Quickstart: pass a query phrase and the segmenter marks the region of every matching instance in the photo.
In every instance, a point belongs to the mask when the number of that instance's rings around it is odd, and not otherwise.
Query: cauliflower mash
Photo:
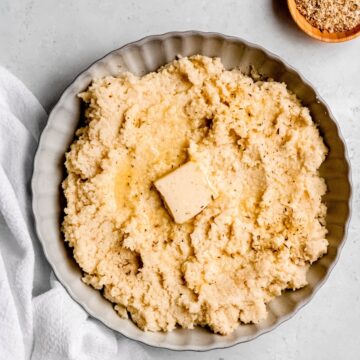
[[[83,281],[102,292],[106,298],[115,304],[115,309],[121,317],[129,317],[142,329],[152,331],[169,331],[177,327],[192,328],[197,325],[210,327],[216,333],[229,334],[241,323],[257,323],[267,316],[266,304],[286,289],[296,290],[306,285],[306,273],[310,265],[327,251],[325,219],[326,208],[321,199],[326,191],[325,183],[317,171],[328,152],[309,112],[283,84],[273,81],[256,81],[237,70],[225,70],[220,60],[198,55],[173,61],[155,72],[139,77],[130,73],[95,80],[80,96],[87,106],[84,126],[77,130],[76,137],[66,157],[67,179],[62,183],[67,202],[62,230],[76,260],[84,272]],[[217,191],[217,196],[197,215],[183,224],[174,223],[153,184],[156,180],[188,162],[195,161]]]

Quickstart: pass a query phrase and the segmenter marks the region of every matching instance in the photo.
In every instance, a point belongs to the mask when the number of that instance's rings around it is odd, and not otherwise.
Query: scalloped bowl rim
[[[351,168],[346,144],[342,135],[338,124],[336,120],[325,101],[320,96],[313,85],[307,80],[293,67],[281,58],[261,46],[249,42],[238,37],[225,35],[217,32],[207,32],[192,30],[187,31],[174,31],[156,35],[147,36],[135,41],[129,43],[108,53],[94,62],[78,74],[65,89],[59,99],[50,112],[47,123],[42,132],[38,145],[34,159],[32,181],[31,179],[32,207],[34,217],[36,233],[42,246],[46,258],[53,270],[56,277],[64,287],[73,300],[79,304],[86,312],[112,330],[116,331],[125,337],[152,347],[180,351],[207,351],[217,349],[223,349],[253,340],[260,336],[273,330],[286,321],[290,319],[304,306],[309,303],[314,296],[327,280],[329,276],[339,259],[343,247],[346,241],[348,234],[348,230],[352,212],[352,191]],[[159,344],[145,339],[138,339],[113,328],[106,320],[102,318],[85,304],[73,290],[70,285],[63,281],[63,277],[61,272],[52,261],[50,261],[46,241],[41,235],[39,223],[37,220],[38,215],[37,183],[39,175],[38,166],[39,168],[39,150],[42,148],[46,131],[49,126],[51,118],[56,110],[64,100],[70,91],[71,87],[78,79],[95,65],[111,55],[135,46],[141,46],[151,41],[158,40],[162,41],[169,38],[176,37],[180,37],[185,38],[191,36],[200,36],[204,38],[216,37],[226,41],[244,44],[247,47],[262,51],[268,58],[273,59],[281,63],[285,69],[294,73],[299,76],[300,80],[314,91],[316,97],[324,106],[328,113],[328,116],[336,127],[338,137],[343,144],[344,158],[347,164],[347,179],[349,187],[349,192],[347,204],[348,208],[348,215],[344,224],[344,231],[342,239],[337,248],[337,252],[325,275],[314,287],[312,293],[302,300],[298,302],[293,311],[277,319],[275,323],[268,327],[260,330],[255,334],[242,338],[236,339],[228,343],[205,345],[198,346],[194,345]]]

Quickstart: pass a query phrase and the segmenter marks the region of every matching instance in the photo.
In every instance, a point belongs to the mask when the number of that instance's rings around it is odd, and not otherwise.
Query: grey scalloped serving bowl
[[[34,162],[34,171],[32,181],[33,205],[37,233],[47,258],[57,277],[74,300],[80,304],[87,312],[110,328],[127,337],[149,345],[176,350],[195,350],[200,351],[227,347],[250,340],[273,329],[281,323],[293,316],[303,305],[309,302],[313,295],[327,279],[329,273],[336,263],[345,240],[350,213],[350,202],[351,192],[349,163],[345,146],[334,118],[324,102],[309,83],[305,80],[291,67],[276,56],[259,47],[240,39],[219,34],[190,31],[186,32],[173,32],[156,36],[151,36],[125,46],[110,53],[92,65],[78,76],[64,92],[49,116],[48,122],[42,134]],[[270,302],[268,306],[269,314],[266,320],[259,324],[241,325],[231,335],[221,336],[214,334],[203,328],[196,328],[192,330],[178,329],[168,333],[143,332],[129,320],[121,319],[115,312],[111,303],[101,296],[100,292],[84,284],[81,280],[81,271],[66,248],[60,229],[63,212],[61,189],[61,183],[64,177],[64,154],[73,140],[80,116],[80,101],[76,95],[87,88],[93,79],[109,75],[116,75],[126,70],[138,75],[153,71],[172,60],[179,54],[186,56],[197,54],[220,57],[226,68],[238,67],[247,74],[253,66],[262,76],[285,82],[290,90],[294,92],[309,109],[330,151],[320,170],[327,183],[328,191],[324,198],[328,207],[327,220],[329,246],[327,254],[311,266],[307,276],[309,284],[301,290],[294,291],[286,291],[279,297]]]

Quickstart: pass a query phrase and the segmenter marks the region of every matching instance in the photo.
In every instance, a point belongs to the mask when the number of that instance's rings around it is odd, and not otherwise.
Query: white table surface
[[[215,31],[237,36],[261,45],[280,56],[300,71],[318,90],[320,94],[328,103],[339,123],[347,144],[352,164],[353,178],[353,213],[348,239],[338,263],[327,282],[310,303],[293,318],[273,331],[253,341],[224,350],[217,350],[205,353],[179,352],[147,348],[154,359],[242,359],[324,359],[328,360],[337,359],[351,360],[360,358],[360,104],[360,39],[341,44],[324,44],[311,39],[299,31],[289,16],[285,0],[80,0],[0,0],[0,65],[5,66],[22,80],[38,98],[48,112],[65,87],[79,72],[104,54],[129,42],[148,35],[177,30],[190,30]]]

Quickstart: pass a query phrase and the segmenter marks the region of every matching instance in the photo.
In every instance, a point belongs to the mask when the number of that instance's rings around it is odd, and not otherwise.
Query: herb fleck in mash
[[[326,208],[320,199],[326,191],[325,183],[317,171],[328,152],[309,112],[283,84],[273,81],[256,81],[237,70],[225,70],[220,60],[197,55],[173,61],[155,72],[139,78],[129,73],[95,80],[80,96],[87,105],[85,126],[76,131],[77,137],[66,156],[67,179],[62,183],[67,202],[63,227],[65,239],[73,249],[74,257],[84,272],[83,281],[97,289],[103,289],[104,296],[113,303],[120,316],[129,317],[142,329],[153,331],[169,331],[178,326],[192,329],[195,325],[208,326],[216,333],[229,334],[241,323],[256,323],[267,317],[266,304],[286,289],[297,289],[306,285],[306,273],[310,265],[327,251],[325,220]],[[189,161],[196,162],[217,192],[217,196],[195,217],[180,225],[173,221],[153,184],[158,179]]]

